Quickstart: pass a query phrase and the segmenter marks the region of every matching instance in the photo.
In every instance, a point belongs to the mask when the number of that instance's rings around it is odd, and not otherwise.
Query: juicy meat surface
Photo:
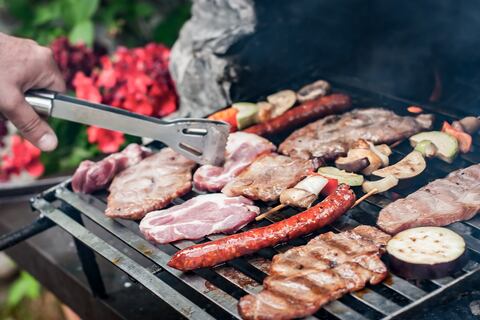
[[[164,244],[183,239],[198,239],[209,234],[222,233],[231,233],[235,232],[250,222],[259,214],[260,210],[258,207],[253,205],[253,201],[241,196],[237,197],[229,197],[221,193],[216,193],[197,196],[179,205],[163,210],[150,212],[144,217],[140,223],[140,229],[147,239],[160,244]]]
[[[266,202],[278,200],[281,192],[288,188],[292,187],[299,181],[315,169],[311,160],[295,159],[274,153],[270,153],[259,157],[249,166],[223,188],[222,192],[229,196],[235,196],[242,195],[253,200],[261,200]]]
[[[289,319],[302,317],[310,315],[317,311],[321,306],[340,297],[346,293],[362,289],[367,283],[376,284],[382,281],[387,275],[387,269],[380,258],[390,237],[374,227],[368,226],[360,226],[352,230],[339,233],[328,232],[311,240],[307,245],[293,248],[281,254],[274,256],[270,269],[269,276],[263,281],[264,289],[258,295],[249,295],[242,297],[239,303],[239,311],[243,319]]]
[[[110,193],[107,203],[106,216],[113,217],[136,220],[144,217],[146,213],[163,208],[167,205],[175,198],[183,195],[189,192],[192,186],[192,171],[196,165],[195,162],[188,159],[169,148],[165,148],[156,153],[146,158],[137,164],[123,171],[114,178],[109,188]]]
[[[370,141],[375,144],[390,143],[403,139],[423,130],[431,127],[433,120],[433,116],[424,114],[415,117],[405,116],[398,116],[394,112],[380,108],[371,108],[367,109],[358,109],[338,115],[331,115],[309,124],[306,126],[293,132],[279,147],[280,153],[291,156],[305,159],[316,158],[321,158],[327,160],[334,160],[338,155],[346,154],[351,145],[359,139],[364,139]]]
[[[129,144],[123,151],[112,154],[97,162],[86,160],[80,163],[72,178],[72,188],[75,192],[90,193],[107,187],[107,186],[118,173],[133,165],[137,164],[143,159],[151,154],[151,150],[137,144]]]
[[[222,167],[209,165],[204,165],[197,169],[193,178],[195,188],[199,190],[206,191],[215,192],[219,191],[229,182],[245,168],[249,165],[260,155],[266,153],[275,151],[276,147],[268,140],[257,135],[243,132],[237,132],[229,135],[226,147],[225,162]]]
[[[378,218],[377,225],[383,230],[391,234],[394,234],[406,229],[423,226],[444,226],[457,221],[468,220],[472,218],[480,209],[480,164],[476,164],[464,169],[457,170],[451,173],[445,178],[435,180],[409,195],[405,198],[394,201],[381,210]]]

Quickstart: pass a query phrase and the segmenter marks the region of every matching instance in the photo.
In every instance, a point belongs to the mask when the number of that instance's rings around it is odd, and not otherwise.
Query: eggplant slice
[[[414,280],[442,278],[455,272],[462,268],[468,260],[466,247],[464,239],[456,233],[448,229],[440,227],[419,227],[403,231],[394,236],[387,244],[387,251],[389,255],[389,265],[392,272],[404,278]]]

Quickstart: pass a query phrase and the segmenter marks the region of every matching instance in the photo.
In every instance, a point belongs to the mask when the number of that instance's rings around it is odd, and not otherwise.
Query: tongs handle
[[[56,97],[57,93],[52,91],[46,90],[30,90],[25,93],[25,99],[39,115],[45,116],[47,117],[51,116],[53,106],[53,102]]]

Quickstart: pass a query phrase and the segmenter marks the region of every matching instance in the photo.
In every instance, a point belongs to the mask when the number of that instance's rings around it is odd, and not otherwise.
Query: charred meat
[[[222,167],[209,165],[202,166],[196,170],[193,179],[195,188],[199,190],[206,191],[215,192],[219,191],[229,182],[245,168],[251,164],[259,155],[273,151],[277,148],[266,139],[256,135],[242,132],[237,132],[229,135],[226,147],[225,163]]]
[[[259,157],[249,166],[223,188],[222,192],[229,196],[235,196],[242,195],[253,200],[261,200],[266,202],[278,200],[281,193],[286,189],[292,187],[315,169],[311,160],[295,159],[274,153],[270,153]]]
[[[323,305],[342,296],[346,293],[362,289],[367,283],[376,284],[384,280],[387,275],[387,269],[380,257],[390,237],[374,227],[366,226],[360,226],[352,230],[339,233],[328,232],[313,239],[306,245],[293,248],[273,258],[269,276],[264,281],[264,290],[258,294],[244,296],[239,303],[239,311],[243,319],[290,319],[303,317],[313,314]]]
[[[380,108],[370,108],[368,109],[358,109],[339,115],[331,115],[310,124],[292,133],[279,147],[279,151],[283,154],[304,159],[317,158],[321,158],[327,160],[334,160],[338,155],[346,154],[349,149],[357,140],[362,139],[368,140],[374,144],[391,143],[408,137],[420,131],[430,128],[433,121],[433,115],[422,114],[416,117],[404,116],[399,116],[391,111]]]
[[[165,148],[157,153],[146,158],[139,163],[125,170],[115,177],[109,189],[110,193],[108,200],[106,212],[106,216],[135,220],[143,218],[145,214],[151,211],[161,209],[168,205],[172,200],[189,192],[192,186],[192,171],[196,165],[194,162],[177,153],[169,148]]]

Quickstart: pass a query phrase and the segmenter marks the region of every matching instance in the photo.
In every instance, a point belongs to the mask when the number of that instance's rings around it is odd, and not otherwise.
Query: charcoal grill
[[[309,235],[272,248],[263,249],[252,255],[236,259],[219,266],[186,273],[168,267],[167,262],[177,250],[199,243],[223,237],[214,235],[195,241],[182,241],[169,245],[155,245],[145,240],[139,232],[137,222],[107,218],[103,213],[106,206],[106,193],[97,193],[93,195],[81,195],[72,192],[69,180],[47,190],[32,200],[32,208],[40,214],[36,222],[19,232],[0,238],[0,247],[4,248],[52,226],[57,225],[73,236],[83,269],[93,294],[104,299],[108,294],[95,259],[99,256],[106,259],[148,290],[180,317],[194,319],[238,319],[237,302],[244,294],[260,292],[262,282],[267,274],[270,261],[274,255],[291,247],[305,244],[308,240],[326,231],[341,231],[362,224],[374,225],[379,210],[395,199],[404,196],[430,181],[445,176],[451,171],[480,162],[478,139],[474,139],[476,144],[473,152],[458,157],[453,164],[447,164],[436,159],[428,160],[427,170],[416,178],[403,182],[392,191],[372,196],[348,212],[334,223]],[[468,221],[455,223],[448,227],[462,235],[467,243],[470,261],[463,269],[450,277],[440,279],[411,282],[391,274],[383,283],[347,295],[329,304],[307,319],[398,319],[414,314],[418,309],[438,300],[474,279],[478,279],[480,267],[480,216]],[[402,115],[408,114],[407,108],[412,102],[333,82],[335,90],[351,95],[354,107],[383,106]],[[436,114],[435,128],[439,128],[443,120],[449,121],[465,116],[461,111],[444,109],[422,105],[423,110]],[[249,225],[245,229],[264,226],[297,213],[296,209],[286,208],[263,220]],[[392,162],[396,162],[411,150],[407,140],[393,148]],[[109,237],[85,227],[85,218],[104,229]],[[173,204],[179,204],[200,193],[193,191],[185,196],[174,200]],[[276,144],[283,140],[290,132],[285,132],[269,138]],[[150,145],[153,149],[163,148],[161,144],[155,142]],[[262,211],[268,210],[266,204],[260,204]],[[355,190],[359,196],[362,190]]]

